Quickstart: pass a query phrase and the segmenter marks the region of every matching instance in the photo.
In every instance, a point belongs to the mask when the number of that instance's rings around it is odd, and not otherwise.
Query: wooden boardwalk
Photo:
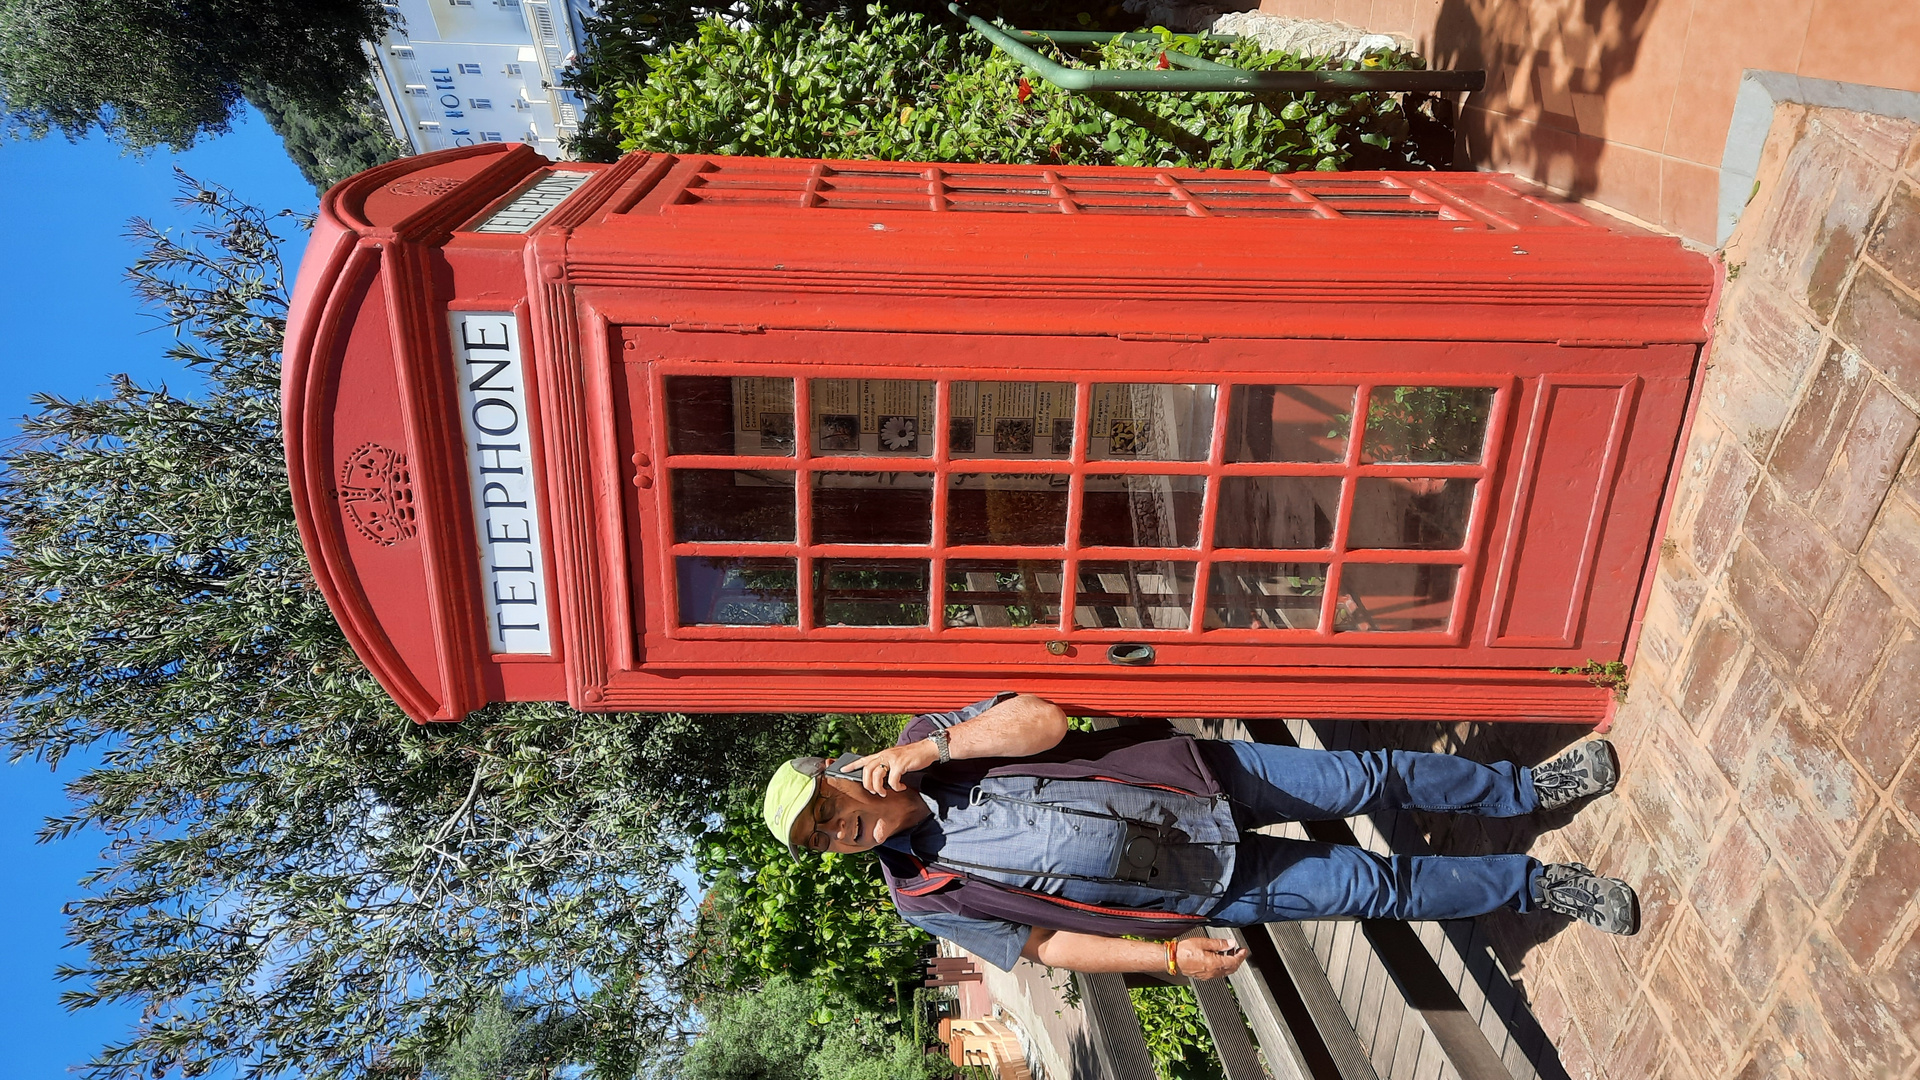
[[[1496,955],[1481,920],[1400,923],[1325,920],[1297,924],[1378,1080],[1565,1080],[1566,1073],[1524,999]],[[1202,737],[1287,740],[1309,748],[1344,749],[1364,745],[1356,724],[1284,721],[1284,736],[1273,721],[1252,728],[1239,721],[1177,720],[1177,727]],[[1426,838],[1410,818],[1396,812],[1313,827],[1311,838],[1350,841],[1381,853],[1430,854]],[[1310,838],[1307,826],[1290,824],[1264,830],[1275,835]]]

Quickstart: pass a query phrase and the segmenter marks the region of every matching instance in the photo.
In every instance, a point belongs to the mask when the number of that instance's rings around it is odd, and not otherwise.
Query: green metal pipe
[[[1485,83],[1485,71],[1248,71],[1231,68],[1207,70],[1099,70],[1069,68],[1051,61],[1011,34],[978,17],[966,14],[957,3],[949,3],[949,11],[967,20],[970,27],[1050,83],[1066,91],[1231,92],[1379,91],[1442,92],[1483,90]],[[1090,42],[1111,40],[1114,35],[1082,31],[1039,32],[1030,36],[1071,44],[1068,39],[1086,35]],[[1137,35],[1137,39],[1158,39],[1158,35]],[[1170,50],[1169,63],[1176,63]]]
[[[1053,30],[1015,30],[1011,32],[1025,40],[1048,41],[1061,44],[1102,44],[1118,38],[1129,43],[1165,40],[1160,34],[1148,32],[1129,32],[1123,33],[1096,31]],[[1207,33],[1173,35],[1177,38],[1190,40],[1226,42],[1236,40],[1239,35],[1226,35]],[[956,14],[963,14],[956,9]]]
[[[1236,71],[1241,70],[1196,56],[1169,49],[1163,52],[1169,63],[1183,68],[1206,71]]]
[[[1017,40],[1030,43],[1047,42],[1058,44],[1105,44],[1117,38],[1130,43],[1160,42],[1168,40],[1159,34],[1143,32],[1118,33],[1094,31],[1046,31],[1012,30]],[[1165,51],[1169,62],[1180,67],[1201,70],[1240,70],[1170,48]],[[1230,42],[1238,40],[1238,35],[1198,34],[1175,35],[1173,40],[1185,43],[1196,42]]]

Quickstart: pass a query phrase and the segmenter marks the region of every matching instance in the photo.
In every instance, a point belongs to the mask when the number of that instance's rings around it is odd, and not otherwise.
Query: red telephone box
[[[1009,686],[1044,694],[1080,713],[1602,722],[1611,694],[1551,668],[1624,656],[1705,335],[1713,279],[1706,259],[1498,175],[1068,169],[632,155],[611,166],[549,162],[524,147],[480,146],[409,158],[363,173],[328,192],[300,277],[285,355],[285,428],[296,510],[318,581],[360,656],[416,720],[456,719],[491,700],[564,699],[583,710],[916,710],[948,707]]]

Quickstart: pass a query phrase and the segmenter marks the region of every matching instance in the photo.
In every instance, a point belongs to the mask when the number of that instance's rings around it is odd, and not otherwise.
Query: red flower
[[[1159,53],[1157,68],[1162,69],[1168,69],[1171,67],[1167,54],[1163,51]]]
[[[1025,103],[1033,92],[1029,81],[1025,78],[1020,78],[1017,82],[1018,89],[1017,94],[1019,103]]]

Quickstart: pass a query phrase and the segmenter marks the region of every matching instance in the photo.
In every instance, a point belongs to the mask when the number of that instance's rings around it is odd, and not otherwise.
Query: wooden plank
[[[1371,1048],[1371,1056],[1377,1072],[1386,1080],[1393,1076],[1394,1062],[1408,1028],[1417,1029],[1421,1026],[1416,1022],[1406,1022],[1404,1001],[1388,977],[1384,985],[1377,1022],[1377,1029]]]
[[[1531,1061],[1535,1054],[1518,1040],[1509,1042],[1505,1051],[1502,1055],[1502,1061],[1509,1073],[1518,1080],[1538,1080],[1540,1074]]]
[[[1324,966],[1325,977],[1332,992],[1337,996],[1342,988],[1352,952],[1354,939],[1359,935],[1358,923],[1352,920],[1336,920],[1332,948]]]
[[[1268,981],[1256,966],[1249,962],[1228,977],[1240,1009],[1253,1030],[1255,1039],[1275,1080],[1315,1080],[1312,1070]],[[1246,939],[1237,929],[1209,928],[1207,932],[1212,936],[1245,948]]]
[[[1248,949],[1248,961],[1231,979],[1250,1021],[1255,1023],[1255,1033],[1278,1080],[1343,1080],[1268,934],[1216,929],[1208,931]],[[1281,1070],[1291,1070],[1291,1078]]]
[[[1456,949],[1442,949],[1439,964],[1420,942],[1417,932],[1406,922],[1364,919],[1360,924],[1363,936],[1391,973],[1409,1007],[1417,1012],[1463,1080],[1513,1080],[1462,1000],[1460,988],[1466,980],[1466,964]],[[1313,822],[1308,827],[1316,839],[1331,842],[1352,842],[1353,832],[1342,822]],[[1347,971],[1354,970],[1350,959],[1354,950],[1365,950],[1370,946],[1349,939]]]
[[[1079,973],[1074,976],[1081,989],[1082,1009],[1088,1020],[1092,1053],[1099,1071],[1091,1074],[1100,1077],[1150,1077],[1154,1075],[1152,1062],[1139,1026],[1138,1017],[1124,981],[1120,975]]]
[[[1423,921],[1415,924],[1416,933],[1425,949],[1432,955],[1436,955],[1441,948],[1445,937],[1445,928],[1438,921]]]
[[[1316,954],[1320,957],[1324,966],[1329,955],[1334,927],[1330,920],[1312,920],[1300,924]]]
[[[1517,1004],[1517,995],[1493,952],[1484,927],[1476,920],[1476,954],[1484,959],[1477,965],[1470,965],[1470,971],[1477,969],[1481,972],[1475,976],[1476,984],[1483,989],[1486,1006],[1478,1021],[1484,1035],[1496,1054],[1505,1062],[1510,1048],[1517,1042],[1517,1033],[1511,1019]]]
[[[1466,1009],[1451,981],[1423,948],[1408,923],[1385,920],[1366,920],[1362,925],[1366,936],[1392,972],[1409,1008],[1417,1011],[1463,1080],[1511,1080],[1511,1076],[1479,1026]]]
[[[1566,1080],[1564,1070],[1557,1068],[1557,1056],[1552,1059],[1555,1064],[1542,1069],[1545,1057],[1553,1054],[1549,1041],[1534,1015],[1523,991],[1509,980],[1507,990],[1512,999],[1505,1020],[1512,1037],[1502,1057],[1515,1080],[1541,1080],[1544,1075]]]
[[[1381,1016],[1386,992],[1391,983],[1391,977],[1377,957],[1370,954],[1366,974],[1366,984],[1362,991],[1360,1012],[1355,1033],[1376,1065],[1376,1071],[1383,1071],[1381,1049],[1391,1049],[1392,1034],[1385,1035],[1386,1047],[1381,1046],[1386,1029],[1381,1027]]]
[[[1463,1004],[1472,1018],[1483,1026],[1491,1013],[1497,1018],[1498,1008],[1493,996],[1488,993],[1495,967],[1494,960],[1488,945],[1483,927],[1479,919],[1464,920],[1464,934],[1455,938],[1464,962],[1465,976],[1460,986],[1460,992]],[[1489,1041],[1498,1049],[1505,1040],[1505,1030],[1503,1025],[1498,1036],[1488,1033]]]
[[[1350,944],[1345,971],[1337,985],[1337,991],[1343,1007],[1351,1023],[1357,1023],[1364,987],[1367,965],[1372,956],[1364,936],[1356,930],[1349,938]]]
[[[1413,1073],[1413,1080],[1438,1080],[1446,1067],[1445,1050],[1428,1030],[1426,1039],[1423,1043],[1419,1060]]]
[[[1268,1073],[1263,1067],[1242,1018],[1242,1013],[1226,983],[1215,979],[1190,981],[1222,1067],[1226,1080],[1268,1080]]]
[[[1431,1035],[1415,1014],[1405,1008],[1405,1002],[1401,1000],[1402,1020],[1387,1080],[1413,1080],[1424,1046],[1432,1041]]]
[[[1352,1025],[1299,927],[1290,923],[1276,923],[1265,926],[1270,938],[1342,1080],[1378,1080],[1378,1076],[1354,1032]]]

